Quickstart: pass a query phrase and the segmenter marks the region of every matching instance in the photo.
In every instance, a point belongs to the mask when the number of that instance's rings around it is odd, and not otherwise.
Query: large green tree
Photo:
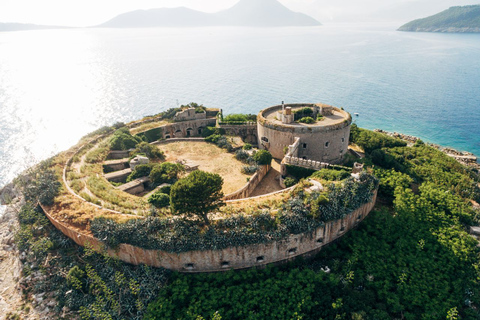
[[[197,170],[186,177],[177,181],[171,188],[171,208],[173,213],[178,214],[195,215],[203,219],[205,224],[209,225],[208,213],[213,211],[223,204],[222,198],[224,195],[222,191],[223,179],[220,175]]]

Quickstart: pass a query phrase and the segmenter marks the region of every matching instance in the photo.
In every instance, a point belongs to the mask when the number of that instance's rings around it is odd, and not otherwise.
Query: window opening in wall
[[[344,143],[345,142],[345,138],[341,138],[341,142]]]
[[[306,149],[307,148],[307,144],[305,143],[303,143],[303,148]]]
[[[262,137],[261,140],[265,142],[269,142],[268,138],[266,137]]]
[[[296,253],[297,249],[298,248],[292,248],[288,250],[288,254],[291,255]]]
[[[221,267],[224,268],[230,267],[228,266],[230,265],[229,262],[225,261],[224,261],[221,263]]]
[[[329,141],[325,142],[325,147],[328,148],[329,146],[329,142],[327,142]]]
[[[260,256],[256,258],[256,262],[259,263],[264,262],[265,259],[264,256]]]
[[[192,263],[188,263],[190,264],[185,264],[185,269],[190,270],[194,269],[194,264]]]
[[[341,226],[340,230],[341,232],[345,231],[345,227],[343,226]]]
[[[170,135],[166,135],[165,138],[166,139],[170,139]]]
[[[317,241],[317,243],[323,243],[323,238],[319,238]]]
[[[305,156],[303,156],[302,159],[307,160],[307,157]]]
[[[357,218],[357,220],[360,220],[362,217],[361,213]]]

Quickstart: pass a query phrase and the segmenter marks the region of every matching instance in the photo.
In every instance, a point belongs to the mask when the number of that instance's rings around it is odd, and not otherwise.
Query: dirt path
[[[251,197],[262,195],[281,190],[284,189],[279,185],[280,167],[280,161],[276,160],[272,160],[272,167],[267,175],[263,179],[250,196]]]

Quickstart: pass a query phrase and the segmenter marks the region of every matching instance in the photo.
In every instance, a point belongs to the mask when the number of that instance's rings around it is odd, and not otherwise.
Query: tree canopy
[[[171,210],[176,214],[196,215],[204,220],[205,224],[209,224],[208,213],[213,211],[223,204],[222,200],[223,194],[222,189],[223,181],[222,177],[217,174],[196,170],[186,177],[177,181],[171,188]]]

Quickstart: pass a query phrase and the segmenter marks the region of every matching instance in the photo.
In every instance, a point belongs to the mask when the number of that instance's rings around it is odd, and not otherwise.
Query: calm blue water
[[[221,107],[228,113],[255,113],[261,109],[282,102],[325,102],[360,114],[356,121],[360,126],[372,129],[379,128],[418,136],[427,141],[480,154],[480,34],[450,34],[404,33],[394,31],[396,26],[348,25],[333,25],[316,28],[291,28],[269,29],[239,28],[161,29],[108,30],[90,29],[35,31],[0,33],[0,187],[30,165],[69,147],[85,134],[101,126],[157,113],[168,108],[194,101],[210,107]]]

